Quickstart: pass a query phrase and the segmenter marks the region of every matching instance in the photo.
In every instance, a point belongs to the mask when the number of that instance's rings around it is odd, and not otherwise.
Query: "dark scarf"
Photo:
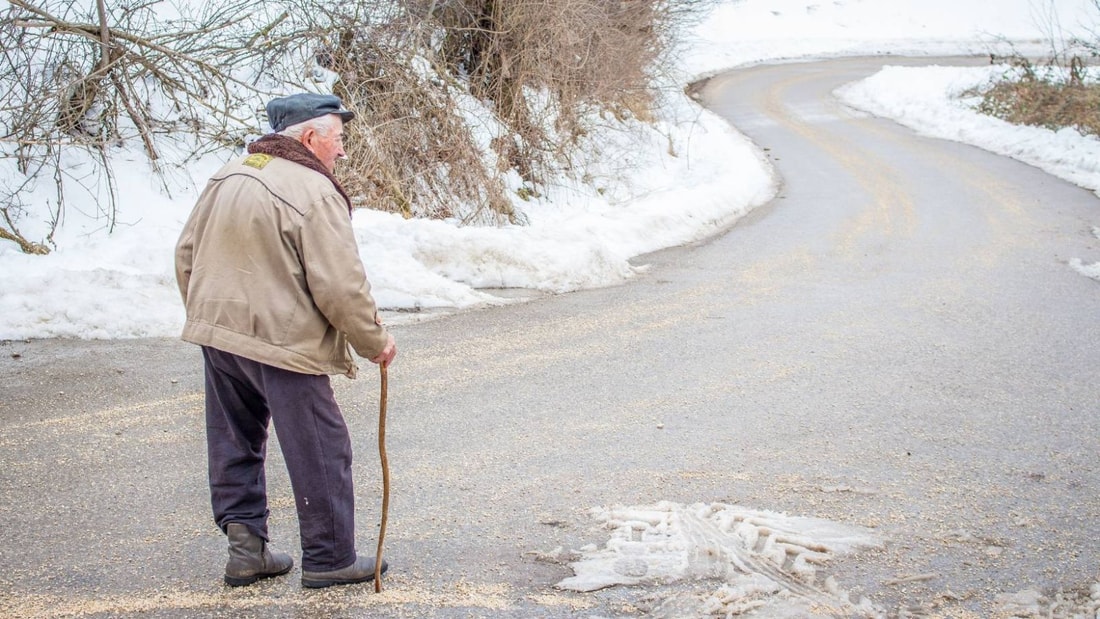
[[[268,134],[248,145],[247,151],[252,154],[259,153],[288,160],[306,167],[323,175],[330,181],[346,202],[350,216],[352,212],[352,202],[336,178],[327,170],[316,156],[311,152],[298,140],[277,134]]]

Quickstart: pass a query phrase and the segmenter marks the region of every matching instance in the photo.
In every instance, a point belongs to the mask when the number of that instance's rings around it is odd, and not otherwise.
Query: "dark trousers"
[[[243,523],[255,534],[267,540],[268,509],[265,470],[269,421],[273,422],[294,493],[301,538],[303,570],[324,571],[339,569],[356,562],[351,443],[347,427],[334,397],[328,376],[315,376],[288,371],[204,346],[209,481],[215,522],[225,531],[228,523]]]

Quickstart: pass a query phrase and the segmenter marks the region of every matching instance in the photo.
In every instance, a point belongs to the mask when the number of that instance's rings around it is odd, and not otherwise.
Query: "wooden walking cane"
[[[380,394],[378,440],[379,454],[381,462],[383,486],[383,492],[381,514],[381,522],[377,544],[374,583],[375,592],[381,592],[382,562],[383,546],[387,522],[389,498],[389,471],[387,455],[385,447],[385,425],[387,401],[387,365],[380,363]]]

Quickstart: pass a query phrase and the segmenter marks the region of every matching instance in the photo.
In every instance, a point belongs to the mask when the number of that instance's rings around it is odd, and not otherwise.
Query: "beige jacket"
[[[187,317],[182,340],[208,346],[274,366],[306,374],[344,374],[354,377],[357,368],[348,348],[367,359],[380,355],[388,340],[387,331],[376,323],[376,308],[358,251],[346,203],[327,177],[294,162],[255,153],[227,164],[210,179],[184,228],[175,250],[176,274]]]

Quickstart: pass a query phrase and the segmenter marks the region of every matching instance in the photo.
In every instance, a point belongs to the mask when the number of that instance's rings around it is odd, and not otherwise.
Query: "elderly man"
[[[375,575],[374,558],[358,557],[355,544],[352,450],[348,431],[330,385],[330,374],[354,376],[357,369],[349,348],[374,363],[388,365],[396,354],[394,339],[380,323],[350,223],[351,202],[333,175],[336,160],[344,157],[343,125],[355,117],[332,95],[298,94],[272,100],[266,108],[273,132],[249,145],[249,154],[227,164],[211,178],[187,221],[176,248],[176,276],[187,314],[182,339],[201,346],[205,364],[206,426],[210,491],[215,522],[228,536],[229,556],[223,580],[231,586],[248,585],[260,579],[289,573],[294,563],[290,556],[269,547],[265,463],[269,420],[275,427],[295,497],[302,553],[302,585],[313,588],[368,581]]]

